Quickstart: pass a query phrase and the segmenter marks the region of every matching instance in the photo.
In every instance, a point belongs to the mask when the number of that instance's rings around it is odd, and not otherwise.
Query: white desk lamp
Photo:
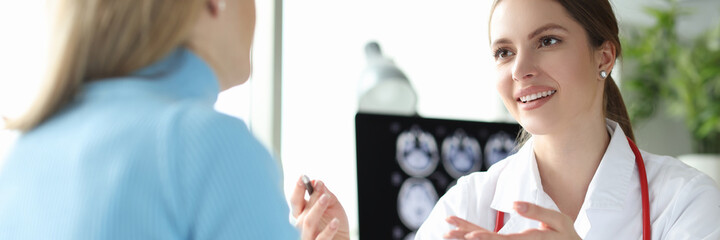
[[[365,113],[375,113],[413,116],[417,114],[416,108],[417,100],[417,96],[413,88],[405,74],[394,64],[393,60],[383,55],[378,43],[371,42],[366,45],[365,52],[366,50],[367,65],[360,83],[359,92],[359,100],[358,111]]]

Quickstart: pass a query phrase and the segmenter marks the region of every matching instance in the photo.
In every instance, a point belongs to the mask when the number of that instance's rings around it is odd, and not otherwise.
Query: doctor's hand
[[[453,216],[446,218],[446,222],[457,227],[445,234],[442,238],[449,239],[466,239],[465,236],[471,233],[476,232],[485,232],[492,233],[492,232],[476,225],[464,219],[460,218],[456,216]]]
[[[571,240],[581,239],[575,231],[573,221],[567,216],[557,211],[548,209],[526,202],[515,202],[514,208],[521,216],[539,221],[541,222],[541,226],[536,229],[530,229],[520,233],[504,235],[489,231],[459,218],[455,217],[448,218],[448,222],[458,227],[458,228],[447,233],[446,236],[451,238],[468,239],[514,240],[531,239],[573,239]]]
[[[297,219],[296,227],[300,229],[303,240],[323,240],[336,239],[349,240],[349,223],[344,209],[333,193],[329,191],[321,181],[313,179],[312,184],[314,189],[313,193],[307,201],[305,198],[306,187],[301,178],[297,182],[291,197],[290,201],[292,208],[292,216]]]

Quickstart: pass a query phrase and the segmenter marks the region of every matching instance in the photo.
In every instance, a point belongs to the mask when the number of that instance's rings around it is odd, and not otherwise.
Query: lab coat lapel
[[[500,211],[508,213],[513,212],[513,201],[524,201],[535,202],[537,191],[541,188],[539,177],[537,170],[533,171],[533,168],[537,169],[533,149],[533,139],[531,138],[517,153],[503,161],[509,161],[504,169],[499,175],[496,190],[491,204],[491,208]]]
[[[503,161],[508,161],[506,168],[499,174],[496,190],[490,206],[492,209],[506,213],[505,217],[506,222],[499,233],[508,233],[517,232],[526,229],[539,227],[540,222],[525,218],[515,213],[513,207],[514,201],[523,201],[533,203],[548,208],[557,210],[558,208],[548,195],[543,192],[536,160],[533,149],[533,137],[517,152],[517,154]]]
[[[612,135],[607,149],[590,184],[583,204],[574,225],[579,236],[584,239],[588,236],[600,236],[612,234],[601,228],[592,229],[591,226],[614,226],[613,220],[618,218],[614,215],[623,214],[623,204],[633,186],[632,181],[636,181],[637,175],[632,174],[636,171],[633,153],[629,146],[624,133],[617,123],[607,119],[608,130]],[[505,212],[506,223],[499,233],[515,233],[527,229],[539,227],[539,222],[525,218],[516,214],[513,208],[513,202],[518,201],[530,202],[549,209],[560,211],[551,198],[543,192],[533,148],[533,137],[512,157],[505,160],[510,160],[504,171],[500,173],[491,206],[493,210]]]
[[[623,207],[632,186],[633,181],[637,181],[637,175],[632,174],[636,171],[635,158],[634,154],[630,148],[628,142],[624,133],[617,123],[607,119],[608,127],[608,131],[612,134],[610,142],[594,176],[589,185],[585,199],[574,225],[579,236],[584,239],[588,236],[601,236],[609,233],[613,230],[608,229],[598,228],[592,229],[591,226],[612,226],[617,224],[610,222],[617,218],[612,215],[623,214]]]

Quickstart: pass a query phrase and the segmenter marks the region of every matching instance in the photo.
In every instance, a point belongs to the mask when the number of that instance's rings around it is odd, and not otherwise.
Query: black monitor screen
[[[359,219],[360,235],[362,239],[413,239],[415,232],[426,218],[437,201],[448,189],[454,185],[457,178],[478,171],[486,171],[488,167],[514,152],[516,136],[520,128],[518,124],[481,122],[358,113],[355,118],[356,132]]]

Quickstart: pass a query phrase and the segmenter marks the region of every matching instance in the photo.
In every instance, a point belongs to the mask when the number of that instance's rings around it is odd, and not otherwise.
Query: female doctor
[[[607,239],[720,239],[720,192],[712,179],[671,157],[660,156],[637,150],[632,142],[633,134],[621,95],[610,75],[621,49],[618,37],[618,25],[608,0],[581,1],[571,0],[495,0],[490,19],[490,41],[497,72],[497,88],[507,109],[523,127],[528,137],[518,152],[490,168],[487,172],[471,174],[458,180],[458,184],[441,198],[426,221],[418,231],[416,239]]]
[[[476,173],[463,177],[441,198],[416,234],[416,240],[433,239],[714,239],[720,239],[720,190],[711,178],[671,157],[654,155],[637,149],[626,109],[618,88],[610,75],[621,49],[618,34],[618,26],[609,0],[494,0],[491,12],[489,37],[496,66],[497,88],[507,109],[523,127],[521,147],[517,153],[494,165],[486,172]],[[295,215],[313,204],[302,199],[303,184],[299,184],[291,200]]]

